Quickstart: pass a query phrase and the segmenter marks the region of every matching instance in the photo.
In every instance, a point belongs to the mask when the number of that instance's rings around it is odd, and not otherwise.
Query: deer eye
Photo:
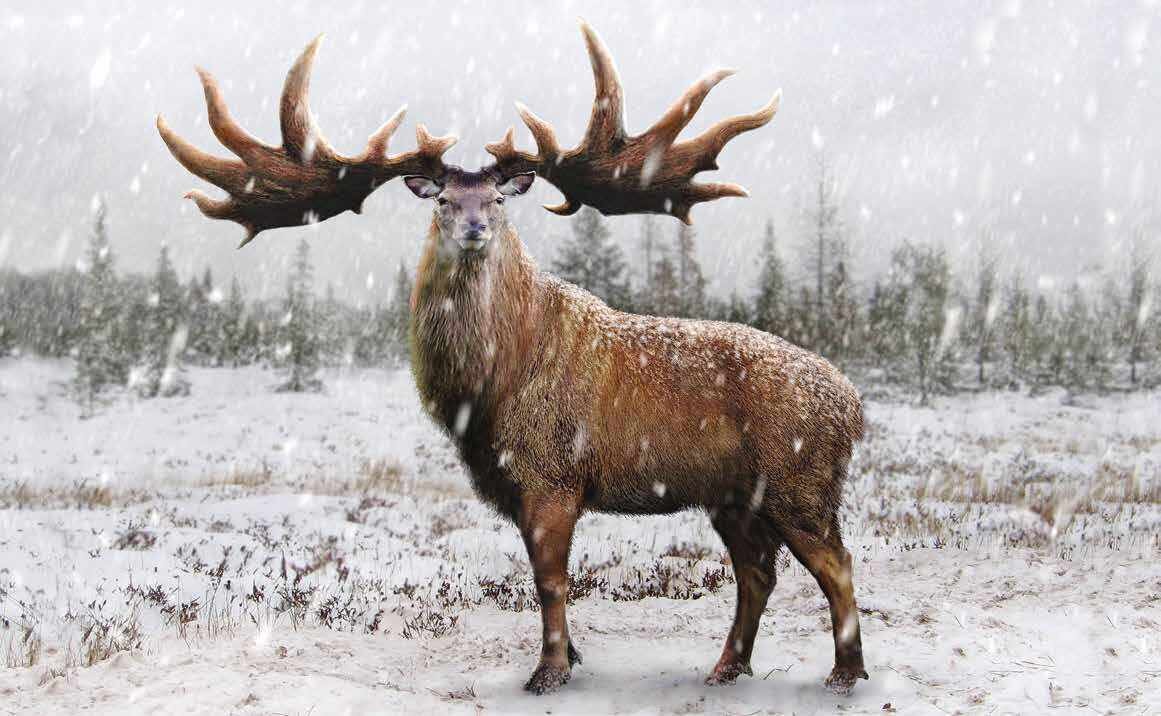
[[[439,197],[437,200],[438,205],[442,206],[446,206],[449,202],[449,200],[443,197]]]
[[[504,204],[505,200],[504,196],[499,196],[494,200],[496,204],[500,205]]]

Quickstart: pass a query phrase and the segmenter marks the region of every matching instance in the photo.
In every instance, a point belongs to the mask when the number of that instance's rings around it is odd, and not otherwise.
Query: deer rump
[[[535,139],[536,153],[516,149],[513,130],[485,148],[496,161],[476,173],[443,163],[454,137],[433,137],[419,124],[416,150],[389,156],[388,142],[403,120],[403,109],[390,118],[357,155],[340,155],[321,135],[307,101],[311,68],[320,41],[311,43],[288,72],[280,104],[281,146],[265,145],[232,120],[215,79],[200,69],[211,129],[236,158],[214,157],[182,139],[158,116],[157,130],[175,158],[191,172],[226,191],[224,200],[194,190],[187,194],[207,217],[234,221],[246,229],[243,246],[264,230],[314,223],[347,211],[359,213],[368,194],[398,176],[416,196],[433,201],[433,219],[412,296],[412,369],[425,406],[456,440],[478,493],[516,523],[527,549],[542,610],[542,654],[525,688],[539,695],[564,685],[581,657],[568,632],[568,558],[575,524],[585,509],[644,514],[704,506],[729,553],[737,584],[737,608],[721,656],[706,682],[723,685],[752,672],[750,658],[762,613],[776,580],[775,557],[784,544],[815,578],[829,603],[836,654],[827,687],[846,694],[865,672],[849,554],[842,544],[837,510],[853,444],[862,434],[861,404],[855,389],[824,359],[757,330],[733,324],[635,316],[614,311],[584,291],[539,272],[507,220],[503,202],[526,192],[536,175],[555,185],[565,199],[548,210],[566,216],[587,205],[605,214],[662,213],[688,223],[694,204],[748,194],[738,184],[694,181],[696,173],[717,169],[717,157],[728,142],[771,121],[781,95],[754,113],[724,118],[691,139],[677,140],[712,88],[733,72],[719,69],[696,82],[644,133],[630,136],[624,127],[623,92],[612,57],[592,28],[581,23],[596,88],[586,133],[575,148],[564,150],[549,124],[518,104],[518,112]]]

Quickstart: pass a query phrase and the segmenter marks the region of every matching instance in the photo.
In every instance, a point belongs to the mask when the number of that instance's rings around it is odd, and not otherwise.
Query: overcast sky
[[[362,216],[347,214],[314,227],[272,231],[239,252],[240,226],[203,219],[181,195],[203,184],[172,160],[152,125],[159,111],[177,132],[207,150],[225,154],[208,129],[195,63],[217,75],[235,119],[268,142],[278,143],[277,99],[288,65],[315,34],[327,33],[313,74],[312,106],[323,132],[340,151],[356,153],[373,130],[404,102],[411,110],[391,149],[411,148],[415,122],[461,137],[448,159],[471,168],[485,161],[483,146],[519,121],[512,104],[519,99],[555,126],[563,144],[572,145],[583,131],[592,98],[592,79],[576,19],[582,15],[598,30],[615,56],[625,89],[629,131],[643,131],[696,77],[719,66],[741,70],[712,93],[686,133],[696,133],[722,116],[755,110],[781,87],[782,107],[772,123],[729,144],[711,178],[742,183],[753,197],[699,205],[693,212],[701,257],[717,293],[750,286],[764,222],[774,220],[782,252],[793,267],[801,246],[801,207],[814,179],[815,156],[823,151],[839,179],[857,279],[881,269],[891,246],[905,238],[946,244],[960,274],[968,274],[982,240],[1041,284],[1064,281],[1093,266],[1116,270],[1134,233],[1156,245],[1161,109],[1156,2],[730,2],[679,10],[669,1],[591,3],[181,2],[7,2],[0,13],[0,265],[26,270],[76,264],[87,232],[94,195],[106,197],[113,244],[122,269],[148,271],[165,241],[184,276],[209,263],[220,281],[236,274],[255,291],[280,292],[297,237],[309,236],[322,284],[333,282],[339,295],[362,301],[382,295],[399,258],[414,266],[431,211],[396,181],[373,193]],[[542,181],[525,199],[508,203],[511,217],[541,264],[548,264],[569,223],[538,208],[560,196]],[[611,219],[615,234],[636,257],[639,218]],[[667,236],[677,228],[675,219],[661,218]],[[519,126],[522,146],[532,148],[530,135]]]

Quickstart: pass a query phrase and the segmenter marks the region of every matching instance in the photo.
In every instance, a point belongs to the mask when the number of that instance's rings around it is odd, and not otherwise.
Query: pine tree
[[[30,296],[23,289],[24,282],[20,280],[18,274],[0,271],[0,359],[18,351],[18,334],[21,330],[21,316],[30,312],[34,304],[28,303]]]
[[[1009,278],[1002,292],[1002,314],[999,318],[998,342],[1003,354],[1004,381],[1013,388],[1023,381],[1036,386],[1039,382],[1040,363],[1042,359],[1034,330],[1031,297],[1020,274],[1014,273]],[[981,272],[981,284],[977,291],[977,300],[970,328],[976,340],[978,361],[981,318],[986,319],[988,309],[983,309],[982,316],[980,298],[985,294]],[[989,302],[994,302],[994,297],[988,296]]]
[[[754,325],[759,329],[778,336],[787,337],[790,332],[790,320],[787,295],[788,290],[784,263],[777,251],[773,221],[767,221],[761,256],[762,265],[758,282],[758,292],[754,309]]]
[[[826,279],[827,335],[828,344],[823,349],[824,356],[841,365],[845,363],[851,352],[858,328],[859,314],[850,279],[846,269],[846,262],[844,258],[838,258],[828,273]],[[840,257],[843,249],[838,249]]]
[[[16,338],[17,324],[15,313],[17,309],[16,297],[7,295],[6,287],[0,287],[0,359],[16,352]]]
[[[243,341],[247,317],[245,298],[240,284],[235,275],[232,279],[228,296],[222,307],[221,316],[221,339],[218,343],[216,361],[216,365],[237,367],[253,360],[253,346],[246,346]]]
[[[1105,276],[1100,285],[1098,294],[1092,300],[1093,320],[1089,327],[1089,350],[1086,356],[1087,369],[1093,388],[1103,391],[1111,385],[1113,377],[1113,366],[1119,357],[1118,328],[1127,324],[1125,297],[1121,292],[1119,283],[1112,276]]]
[[[410,324],[411,320],[410,301],[413,285],[411,277],[405,264],[401,261],[397,270],[393,287],[388,318],[389,334],[389,355],[399,358],[408,357],[410,350]]]
[[[721,316],[722,320],[733,323],[753,325],[755,321],[754,313],[747,301],[741,296],[737,292],[733,292],[725,306],[724,314]]]
[[[677,271],[672,261],[667,255],[663,254],[654,267],[652,274],[653,294],[653,305],[649,308],[653,314],[659,316],[681,316],[682,298]]]
[[[112,385],[123,385],[127,379],[128,361],[117,341],[117,326],[120,316],[119,289],[113,266],[114,260],[105,223],[106,215],[105,204],[98,205],[86,255],[87,266],[82,286],[78,320],[79,341],[77,345],[74,387],[87,413],[92,414],[98,394]]]
[[[1161,280],[1155,279],[1146,296],[1145,301],[1139,313],[1144,313],[1145,319],[1141,337],[1142,353],[1145,362],[1140,372],[1140,387],[1151,389],[1161,385],[1161,319],[1154,304],[1161,295]]]
[[[183,302],[182,289],[177,275],[169,259],[167,246],[162,245],[151,288],[144,351],[144,368],[136,387],[143,397],[167,397],[189,394],[189,383],[183,375],[182,358],[188,337],[188,331]]]
[[[1061,347],[1061,368],[1060,375],[1062,384],[1071,391],[1076,391],[1091,387],[1093,378],[1089,370],[1089,357],[1092,351],[1090,325],[1092,318],[1087,299],[1078,282],[1074,282],[1065,292],[1061,312],[1062,319],[1059,329],[1058,341]]]
[[[976,284],[975,296],[967,328],[973,347],[974,359],[977,369],[977,384],[982,387],[985,382],[985,365],[992,360],[995,346],[995,325],[999,307],[999,293],[996,286],[997,263],[994,255],[985,249],[981,249]]]
[[[821,153],[817,158],[817,178],[814,195],[806,214],[808,230],[807,243],[807,253],[814,278],[814,295],[813,325],[810,331],[811,341],[807,346],[819,351],[827,351],[835,346],[835,342],[829,331],[829,315],[826,309],[826,277],[834,261],[836,242],[840,242],[842,229],[837,198],[837,186],[830,176],[829,164]]]
[[[187,293],[188,301],[187,318],[189,338],[188,343],[191,352],[199,363],[213,365],[222,351],[223,331],[222,298],[221,293],[215,286],[210,268],[206,267],[200,280],[191,280]]]
[[[679,304],[677,315],[692,318],[704,317],[707,313],[706,296],[706,282],[696,256],[695,233],[692,226],[683,223],[679,225],[677,232],[677,259],[676,263]]]
[[[896,277],[893,268],[885,283],[881,280],[876,280],[869,300],[867,316],[867,336],[869,352],[874,365],[881,370],[887,370],[898,361],[903,359],[907,348],[905,335],[901,328],[906,315],[906,306],[907,294]]]
[[[880,300],[894,317],[903,319],[883,328],[894,333],[892,342],[900,345],[914,362],[913,371],[907,370],[901,374],[919,390],[921,402],[925,404],[933,391],[950,389],[954,376],[954,324],[948,322],[951,275],[945,254],[941,248],[905,243],[893,252],[891,273]]]
[[[352,351],[347,342],[346,327],[343,321],[343,308],[336,298],[333,283],[327,282],[323,300],[315,302],[314,314],[319,350],[319,365],[328,365],[347,364],[351,358]]]
[[[659,248],[657,244],[657,229],[654,217],[644,214],[641,218],[641,239],[640,239],[644,269],[642,282],[634,301],[636,310],[648,313],[653,312],[654,296],[653,274],[655,267],[655,256]]]
[[[614,308],[627,309],[631,302],[631,292],[627,277],[627,266],[620,247],[610,239],[611,234],[597,211],[587,206],[581,209],[571,222],[572,238],[564,242],[557,257],[552,266],[552,271],[564,279],[592,293]]]
[[[313,296],[313,269],[310,261],[309,246],[305,239],[298,244],[293,272],[288,281],[281,336],[283,340],[282,353],[288,380],[278,388],[279,392],[304,392],[321,390],[322,385],[317,376],[320,364],[316,317]]]
[[[1139,381],[1139,364],[1148,360],[1151,346],[1148,339],[1150,334],[1150,322],[1152,318],[1152,298],[1150,294],[1150,261],[1141,248],[1141,242],[1136,242],[1131,250],[1125,311],[1121,331],[1126,349],[1126,357],[1130,370],[1130,383],[1135,387]]]

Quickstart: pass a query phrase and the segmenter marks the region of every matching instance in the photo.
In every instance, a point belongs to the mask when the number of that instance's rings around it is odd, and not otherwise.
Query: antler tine
[[[389,141],[402,122],[407,112],[407,105],[403,105],[376,131],[370,136],[364,153],[360,156],[360,160],[377,159],[385,159]]]
[[[441,156],[451,147],[457,143],[458,139],[455,135],[435,136],[431,135],[423,124],[417,124],[416,129],[417,150],[387,160],[394,175],[418,173],[437,178],[445,174],[446,168]]]
[[[220,89],[214,77],[201,67],[195,68],[203,85],[209,123],[215,135],[221,143],[239,157],[248,165],[252,166],[261,162],[265,154],[274,150],[249,134],[230,115]]]
[[[764,126],[774,117],[779,107],[782,90],[778,90],[766,105],[754,113],[731,117],[717,122],[699,136],[681,145],[695,145],[703,154],[705,161],[699,166],[699,170],[708,170],[717,169],[716,158],[728,142],[740,134]]]
[[[594,29],[587,22],[581,21],[581,28],[589,55],[595,82],[595,97],[591,115],[582,146],[590,150],[612,147],[616,147],[625,139],[623,89],[611,54]]]
[[[190,172],[207,181],[231,192],[242,191],[248,179],[246,167],[240,160],[220,158],[199,149],[172,131],[162,116],[158,115],[156,121],[157,130],[175,158]]]
[[[711,72],[696,82],[646,131],[645,135],[653,139],[655,146],[666,147],[673,143],[682,130],[687,126],[701,106],[708,93],[721,81],[736,73],[731,69],[723,69]]]
[[[550,124],[540,118],[520,102],[516,102],[516,108],[521,118],[532,134],[537,146],[537,150],[540,160],[546,162],[553,162],[559,157],[561,150],[554,131]]]
[[[280,103],[280,121],[283,146],[289,155],[304,162],[309,162],[316,152],[331,153],[330,147],[322,136],[315,123],[308,101],[311,74],[315,56],[323,38],[320,33],[303,51],[287,74]]]
[[[188,191],[183,197],[192,200],[201,212],[209,218],[222,219],[231,218],[238,208],[232,199],[217,200],[209,197],[197,189]]]

